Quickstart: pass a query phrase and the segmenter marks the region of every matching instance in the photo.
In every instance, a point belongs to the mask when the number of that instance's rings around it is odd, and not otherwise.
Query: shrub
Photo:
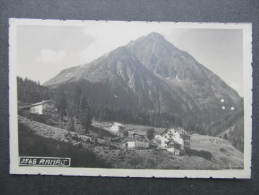
[[[154,134],[155,132],[154,128],[147,130],[146,135],[149,140],[152,140],[154,138]]]
[[[207,151],[202,150],[186,149],[186,154],[192,156],[198,156],[203,158],[207,160],[212,160],[213,155],[209,152]]]
[[[42,115],[34,114],[30,114],[29,117],[30,119],[38,122],[47,124],[48,119],[49,119],[47,115]]]

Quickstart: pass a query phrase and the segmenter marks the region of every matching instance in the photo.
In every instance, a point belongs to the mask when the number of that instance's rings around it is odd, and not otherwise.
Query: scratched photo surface
[[[102,21],[74,21],[11,19],[9,31],[10,91],[10,172],[17,174],[46,174],[85,175],[155,177],[197,177],[250,178],[251,137],[251,24],[245,24],[146,22]]]

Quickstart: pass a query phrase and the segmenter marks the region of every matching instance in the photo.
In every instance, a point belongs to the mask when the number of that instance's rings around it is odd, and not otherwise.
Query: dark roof
[[[141,136],[145,136],[146,135],[146,131],[134,130],[128,130],[129,135],[130,134],[133,134]]]

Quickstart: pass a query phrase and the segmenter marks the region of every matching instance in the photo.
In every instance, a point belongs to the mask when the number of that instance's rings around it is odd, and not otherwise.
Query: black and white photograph
[[[120,21],[13,19],[9,19],[9,49],[10,155],[10,173],[15,174],[77,175],[88,176],[173,177],[208,178],[250,178],[251,156],[252,75],[251,24],[247,23],[193,23]]]

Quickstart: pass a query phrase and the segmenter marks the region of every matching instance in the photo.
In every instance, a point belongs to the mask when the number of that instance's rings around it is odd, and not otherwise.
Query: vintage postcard
[[[119,21],[95,21],[20,19],[9,19],[9,33],[10,139],[10,174],[36,174],[53,175],[141,177],[236,178],[251,178],[252,95],[252,25],[248,23],[194,23]]]

